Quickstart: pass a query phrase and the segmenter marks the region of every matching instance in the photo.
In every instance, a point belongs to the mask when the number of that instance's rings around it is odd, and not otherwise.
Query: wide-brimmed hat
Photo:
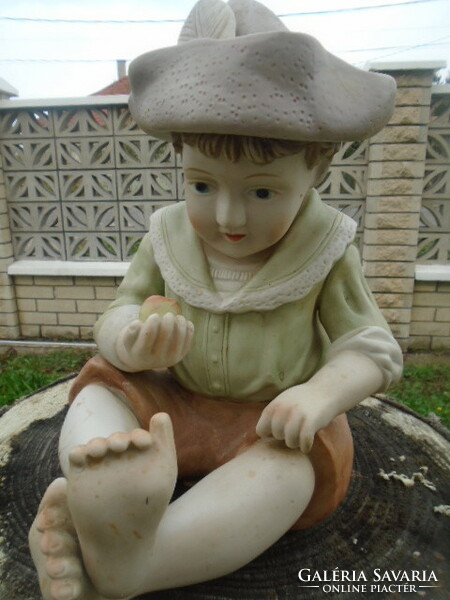
[[[396,87],[393,79],[386,75],[361,70],[352,66],[331,54],[314,38],[306,34],[290,32],[272,12],[254,0],[232,0],[227,4],[219,0],[200,0],[191,12],[180,35],[179,44],[144,54],[131,63],[129,73],[131,92],[129,103],[132,115],[143,130],[161,139],[171,139],[171,132],[230,134],[302,141],[327,141],[332,142],[362,140],[376,133],[387,123],[393,111]]]

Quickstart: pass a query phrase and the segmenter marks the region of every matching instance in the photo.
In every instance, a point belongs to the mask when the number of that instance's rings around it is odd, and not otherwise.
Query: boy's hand
[[[176,316],[172,313],[168,313],[163,316],[154,313],[144,322],[137,320],[133,321],[119,332],[114,349],[118,357],[130,372],[170,367],[182,360],[189,350],[192,341],[194,326],[181,315]]]
[[[315,433],[320,429],[328,425],[335,416],[333,410],[320,393],[311,386],[304,384],[289,389],[283,392],[272,401],[268,405],[263,411],[256,428],[257,434],[261,437],[272,437],[278,440],[283,440],[289,448],[295,449],[299,448],[302,452],[307,453],[311,450],[314,440]]]

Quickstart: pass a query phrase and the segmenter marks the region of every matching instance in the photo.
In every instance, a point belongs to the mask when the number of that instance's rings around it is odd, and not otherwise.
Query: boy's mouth
[[[246,237],[246,235],[244,234],[225,234],[225,236],[229,241],[234,242],[238,242]]]

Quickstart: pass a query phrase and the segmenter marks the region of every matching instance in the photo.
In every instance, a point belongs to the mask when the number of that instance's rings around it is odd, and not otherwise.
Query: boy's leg
[[[69,465],[69,454],[74,447],[87,444],[95,438],[107,438],[111,435],[118,432],[128,432],[140,427],[138,420],[126,402],[122,400],[118,393],[113,392],[103,385],[92,383],[82,389],[71,404],[62,427],[59,442],[59,459],[63,473],[67,476]]]
[[[142,430],[123,436],[112,432],[134,427],[133,414],[121,400],[100,386],[87,386],[85,395],[79,394],[70,410],[61,440],[61,458],[63,465],[71,446],[89,440],[95,431],[106,438],[94,440],[76,449],[66,467],[69,478],[69,503],[83,554],[83,560],[97,591],[93,599],[131,596],[148,591],[185,585],[217,577],[243,566],[276,541],[293,523],[309,503],[314,487],[314,473],[309,459],[300,453],[285,448],[277,442],[260,441],[231,461],[212,472],[166,510],[158,528],[158,520],[166,506],[175,475],[171,473],[174,459],[173,441],[168,434],[167,421],[158,414],[155,423],[155,445],[150,434]],[[79,573],[78,587],[89,588],[90,583],[79,556],[66,545],[68,558],[75,559],[75,573]],[[47,565],[43,585],[54,584],[53,571]],[[118,493],[137,482],[138,494]],[[62,535],[74,538],[69,525],[61,528]],[[78,600],[88,596],[72,595]],[[104,422],[105,409],[110,416]]]
[[[310,460],[299,451],[292,450],[275,441],[261,440],[232,460],[206,476],[191,489],[168,507],[157,530],[154,548],[146,570],[147,576],[139,593],[193,584],[216,578],[241,568],[273,544],[289,529],[309,503],[314,489],[314,473]]]
[[[52,482],[44,494],[37,514],[29,533],[29,542],[31,553],[37,572],[43,600],[107,600],[96,592],[85,572],[77,537],[67,503],[67,480],[62,477]]]
[[[156,415],[149,432],[138,428],[138,423],[130,409],[120,398],[104,387],[95,384],[86,386],[72,403],[62,429],[60,444],[60,458],[64,474],[68,477],[68,487],[64,479],[54,482],[46,492],[37,517],[30,530],[30,546],[38,572],[44,598],[62,600],[68,598],[83,600],[92,581],[96,589],[104,587],[105,580],[109,580],[106,589],[116,591],[123,598],[128,595],[126,590],[138,584],[143,570],[140,560],[147,562],[152,544],[152,535],[171,497],[176,477],[176,458],[170,421],[166,415]],[[94,600],[99,600],[108,595],[92,591]],[[58,553],[53,552],[55,537],[59,545]],[[66,573],[65,588],[61,583],[61,573]],[[73,591],[72,597],[68,590],[69,585]],[[77,544],[81,546],[82,560]]]

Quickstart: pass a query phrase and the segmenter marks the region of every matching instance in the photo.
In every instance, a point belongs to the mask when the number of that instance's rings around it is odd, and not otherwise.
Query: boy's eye
[[[207,184],[203,182],[195,182],[194,184],[194,188],[197,193],[202,194],[208,194],[210,191],[210,186]]]
[[[270,189],[264,188],[258,188],[252,192],[255,197],[260,200],[268,200],[272,198],[273,197],[273,193]]]

